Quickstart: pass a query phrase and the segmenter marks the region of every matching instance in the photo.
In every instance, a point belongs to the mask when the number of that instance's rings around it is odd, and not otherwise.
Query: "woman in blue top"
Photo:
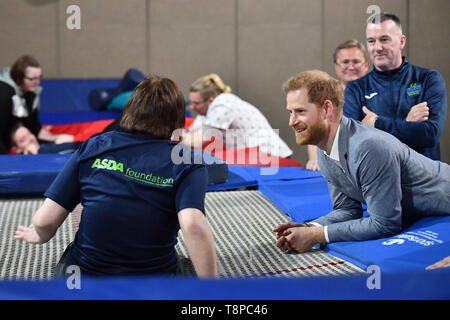
[[[178,232],[181,228],[191,260],[199,277],[217,277],[217,271],[214,239],[204,214],[204,203],[207,181],[207,173],[204,165],[188,161],[181,163],[172,160],[172,154],[176,143],[170,140],[173,130],[184,127],[185,115],[185,105],[184,98],[179,88],[171,79],[156,77],[147,78],[137,86],[124,109],[120,125],[121,130],[108,132],[94,137],[83,143],[67,163],[45,194],[46,198],[42,206],[35,214],[29,227],[19,226],[15,238],[32,243],[44,243],[51,239],[68,214],[81,202],[83,209],[83,215],[74,241],[67,249],[65,255],[65,265],[77,265],[84,274],[93,275],[158,274],[176,274],[177,258],[175,247]],[[178,154],[190,150],[175,148]]]

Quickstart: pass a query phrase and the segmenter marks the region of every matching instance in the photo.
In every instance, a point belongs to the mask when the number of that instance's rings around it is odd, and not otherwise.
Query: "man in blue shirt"
[[[440,160],[440,149],[439,142],[446,118],[447,102],[445,84],[441,75],[437,71],[418,67],[408,63],[406,57],[402,57],[402,50],[406,43],[406,37],[402,32],[402,28],[398,17],[392,14],[381,13],[368,22],[366,29],[367,49],[374,66],[373,70],[364,77],[349,83],[345,91],[344,115],[391,134],[416,151],[434,160]]]
[[[70,212],[81,202],[83,208],[82,219],[74,241],[66,250],[61,265],[77,265],[85,275],[177,274],[177,257],[175,247],[180,227],[191,259],[198,277],[217,277],[217,271],[214,240],[204,213],[204,204],[207,181],[207,173],[204,165],[193,160],[193,154],[183,163],[174,163],[172,156],[176,144],[170,140],[173,130],[184,127],[185,115],[185,104],[183,95],[177,85],[168,78],[151,77],[138,85],[124,109],[120,125],[121,129],[96,136],[84,142],[68,161],[45,194],[46,199],[41,207],[35,214],[29,227],[19,226],[15,238],[32,243],[45,243],[52,237]],[[191,152],[187,147],[182,152]]]

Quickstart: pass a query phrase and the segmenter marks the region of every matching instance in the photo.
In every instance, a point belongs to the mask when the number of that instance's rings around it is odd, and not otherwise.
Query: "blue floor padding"
[[[57,175],[71,155],[69,154],[62,155],[58,154],[42,154],[38,155],[0,155],[0,197],[12,197],[41,196]]]
[[[327,245],[327,250],[331,254],[350,259],[357,262],[361,266],[377,265],[385,272],[419,271],[424,269],[428,266],[450,255],[450,216],[436,216],[423,218],[410,227],[394,237],[373,240],[356,242],[340,242]]]
[[[116,88],[120,82],[120,79],[44,79],[40,82],[43,89],[41,96],[41,112],[75,112],[94,111],[89,104],[89,94],[93,89]]]
[[[322,174],[318,171],[312,171],[301,168],[296,166],[290,167],[257,167],[247,166],[241,168],[257,181],[265,181],[284,180],[307,179],[311,178],[322,177]]]
[[[68,124],[84,122],[91,122],[101,120],[115,119],[119,117],[121,113],[120,111],[85,111],[81,112],[40,112],[39,116],[41,123],[45,125],[53,125]]]
[[[380,274],[379,287],[368,287],[370,274],[347,276],[333,276],[290,278],[233,278],[213,280],[201,280],[190,278],[131,277],[103,278],[80,277],[80,289],[69,287],[68,283],[73,285],[74,280],[68,279],[45,281],[0,281],[0,299],[5,300],[138,300],[220,300],[225,304],[232,304],[232,300],[267,300],[268,305],[273,300],[420,300],[442,300],[450,298],[450,268],[410,273],[402,272],[395,274]],[[171,318],[179,318],[180,311],[172,312],[166,309],[165,314]],[[243,318],[232,314],[230,318]],[[251,318],[261,318],[254,314]],[[274,311],[269,308],[270,314]],[[183,305],[187,306],[188,302]]]
[[[248,187],[255,187],[259,184],[255,178],[248,174],[244,167],[239,166],[235,165],[228,165],[228,180],[223,183],[208,186],[207,191],[218,191],[229,190]]]
[[[322,177],[313,177],[305,179],[264,181],[264,180],[258,182],[259,190],[278,207],[284,212],[291,217],[291,221],[302,223],[306,221],[310,221],[329,213],[332,209],[331,199],[328,190],[328,186],[326,180]]]
[[[0,197],[11,197],[42,196],[71,155],[47,154],[40,154],[38,155],[0,155]],[[224,183],[208,186],[207,191],[229,190],[247,187],[257,187],[257,181],[246,172],[242,167],[236,166],[229,166],[228,180]]]

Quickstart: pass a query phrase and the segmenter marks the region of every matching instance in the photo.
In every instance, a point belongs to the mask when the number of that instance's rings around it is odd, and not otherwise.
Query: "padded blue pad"
[[[304,179],[314,178],[318,177],[322,177],[321,172],[317,171],[312,171],[308,170],[298,167],[257,167],[247,166],[243,168],[250,176],[259,181],[289,180]]]
[[[58,173],[62,168],[71,155],[47,154],[41,154],[37,155],[0,155],[0,197],[31,196],[42,196],[45,191],[52,182]]]
[[[0,155],[0,197],[27,196],[42,196],[71,155],[45,154],[37,155]],[[208,170],[213,176],[208,179],[207,191],[227,190],[258,185],[257,181],[253,179],[240,166],[229,166],[224,163],[222,159],[217,159],[223,162],[211,166]],[[226,181],[222,183],[218,182]]]
[[[310,178],[289,180],[278,180],[266,181],[262,180],[258,181],[259,190],[279,208],[291,217],[292,221],[302,223],[306,221],[310,221],[327,214],[332,210],[332,204],[328,189],[328,185],[325,179],[319,176]]]
[[[85,111],[83,112],[40,112],[39,117],[42,124],[47,125],[70,124],[74,123],[87,122],[102,120],[115,119],[119,117],[122,111]]]
[[[327,245],[327,250],[331,254],[355,261],[364,266],[375,265],[379,266],[382,272],[392,272],[419,271],[423,270],[428,266],[450,255],[450,216],[436,216],[430,217],[422,218],[409,228],[403,231],[399,234],[393,237],[367,241],[353,242],[340,242]]]
[[[143,276],[139,277],[90,278],[85,276],[81,277],[81,289],[68,289],[69,279],[61,279],[49,281],[0,281],[0,299],[5,300],[72,300],[158,300],[150,307],[155,307],[165,313],[168,318],[180,318],[180,309],[189,305],[185,300],[209,300],[207,306],[217,306],[214,318],[220,318],[225,312],[224,301],[235,300],[267,300],[268,302],[261,301],[260,305],[268,303],[269,314],[281,314],[286,307],[295,307],[299,300],[417,300],[423,299],[427,300],[450,299],[450,268],[412,273],[386,274],[381,275],[381,288],[369,290],[367,285],[369,274],[340,276],[333,276],[286,278],[248,278],[206,279],[200,280],[192,278]],[[179,302],[162,303],[161,300],[183,300]],[[289,300],[293,302],[285,305],[281,302],[276,304],[280,300]],[[335,315],[334,309],[329,315]],[[148,310],[148,303],[143,305]],[[259,318],[256,312],[254,318]]]
[[[252,177],[245,169],[245,167],[234,165],[228,165],[228,180],[223,183],[208,186],[208,191],[213,191],[228,190],[241,188],[248,187],[253,187],[258,185],[257,180]]]
[[[131,96],[133,92],[134,91],[129,91],[122,93],[113,98],[106,108],[108,110],[123,110],[123,109]]]
[[[43,89],[41,95],[40,112],[60,112],[93,111],[88,101],[88,98],[91,91],[96,88],[112,88],[117,87],[120,82],[120,79],[44,79],[40,82]]]
[[[88,101],[89,99],[89,105],[90,105],[92,109],[97,110],[107,110],[106,109],[108,105],[119,93],[117,89],[115,88],[100,88],[98,89],[93,89],[89,94]]]

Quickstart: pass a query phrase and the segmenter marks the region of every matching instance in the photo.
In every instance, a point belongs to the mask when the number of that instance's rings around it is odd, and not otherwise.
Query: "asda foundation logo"
[[[410,96],[418,95],[420,93],[421,89],[421,85],[417,83],[411,83],[409,87],[407,89],[407,95]]]
[[[124,172],[124,168],[123,163],[108,159],[101,159],[97,158],[94,162],[92,166],[92,168],[96,168],[110,170],[116,171],[117,170],[122,172],[123,173]]]
[[[91,168],[102,169],[112,171],[120,171],[125,177],[149,184],[165,187],[173,187],[174,179],[156,176],[151,173],[142,172],[135,170],[131,168],[124,168],[124,164],[111,159],[104,159],[96,158]]]

